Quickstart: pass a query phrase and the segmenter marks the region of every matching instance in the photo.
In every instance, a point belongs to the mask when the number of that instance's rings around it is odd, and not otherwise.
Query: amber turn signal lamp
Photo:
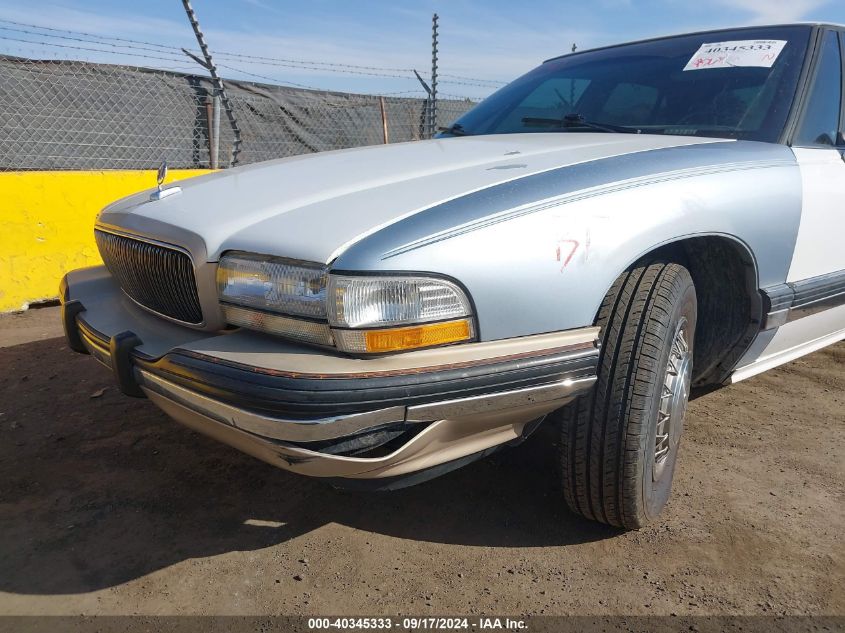
[[[435,346],[464,341],[472,339],[474,334],[470,318],[460,320],[389,329],[371,330],[363,332],[366,352],[371,353],[390,352]]]

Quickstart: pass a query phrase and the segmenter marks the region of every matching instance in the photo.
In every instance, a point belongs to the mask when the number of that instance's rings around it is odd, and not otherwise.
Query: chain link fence
[[[151,169],[165,159],[172,168],[230,167],[233,133],[208,78],[199,75],[129,66],[58,60],[39,60],[0,55],[0,171],[41,170]],[[426,136],[426,99],[321,91],[239,81],[225,81],[242,140],[237,163],[242,164],[312,152],[378,144],[417,140]],[[448,125],[475,104],[471,100],[440,99],[437,104],[438,125]]]

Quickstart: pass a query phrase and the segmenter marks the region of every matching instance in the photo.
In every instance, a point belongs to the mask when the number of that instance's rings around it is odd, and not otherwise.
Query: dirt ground
[[[0,318],[0,614],[587,614],[845,614],[845,342],[763,375],[698,399],[691,404],[673,496],[663,521],[629,534],[582,520],[567,511],[555,484],[553,434],[543,431],[521,446],[425,484],[393,493],[350,493],[278,470],[178,426],[145,400],[123,397],[114,386],[110,374],[91,358],[70,352],[62,340],[56,307]]]

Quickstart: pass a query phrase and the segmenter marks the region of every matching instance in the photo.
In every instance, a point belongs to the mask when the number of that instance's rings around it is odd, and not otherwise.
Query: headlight
[[[376,277],[329,275],[328,317],[338,349],[354,353],[380,353],[420,348],[472,340],[475,334],[471,303],[459,286],[448,280],[418,276],[380,276]]]
[[[275,257],[236,252],[225,255],[220,261],[217,271],[218,296],[221,302],[250,307],[283,314],[321,319],[326,318],[326,270],[324,266]]]
[[[325,266],[296,260],[231,251],[221,258],[217,271],[218,298],[227,323],[279,335],[299,341],[326,346],[334,346],[343,351],[359,354],[381,353],[416,349],[474,340],[477,335],[471,302],[460,286],[449,280],[420,275],[362,276],[328,274]]]
[[[226,323],[268,332],[304,342],[329,346],[333,345],[331,332],[326,321],[326,270],[323,266],[281,258],[234,252],[224,256],[218,265],[217,274],[218,295]]]

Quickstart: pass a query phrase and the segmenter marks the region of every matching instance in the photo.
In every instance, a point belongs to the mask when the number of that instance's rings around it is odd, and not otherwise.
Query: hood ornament
[[[157,174],[157,179],[158,189],[161,190],[161,187],[167,175],[168,169],[166,161],[163,160],[160,165]]]
[[[175,186],[165,189],[161,188],[168,174],[168,167],[166,161],[162,160],[157,172],[157,190],[150,194],[150,201],[156,201],[174,194],[182,192],[180,186]]]

